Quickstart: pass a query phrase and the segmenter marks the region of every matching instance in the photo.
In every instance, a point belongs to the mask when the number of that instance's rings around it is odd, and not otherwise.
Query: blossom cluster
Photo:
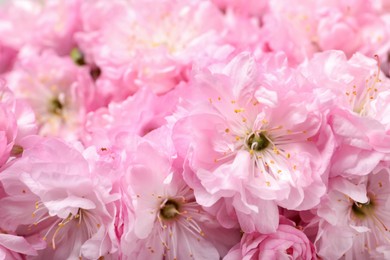
[[[277,0],[7,0],[0,3],[0,259],[154,259],[158,260],[207,259],[390,259],[390,2],[385,0],[296,0],[289,2]]]

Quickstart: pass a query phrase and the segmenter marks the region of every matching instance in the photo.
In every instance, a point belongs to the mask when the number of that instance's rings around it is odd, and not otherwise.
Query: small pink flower
[[[331,180],[329,187],[329,192],[320,205],[317,213],[320,218],[319,227],[315,244],[319,255],[324,258],[337,259],[344,255],[350,259],[367,259],[375,256],[383,259],[390,252],[389,217],[390,212],[389,205],[388,189],[389,185],[389,170],[383,169],[378,169],[366,176],[349,180],[338,177]]]
[[[390,91],[390,82],[380,71],[378,61],[357,53],[348,60],[343,52],[335,51],[330,51],[318,54],[306,64],[301,66],[301,70],[319,96],[323,105],[322,109],[328,111],[328,121],[337,140],[337,147],[332,164],[331,176],[340,175],[347,176],[369,174],[390,150],[389,142],[390,138],[388,133],[389,123],[388,111],[390,107],[387,101]]]
[[[270,70],[275,60],[270,59],[262,64],[257,64],[251,56],[242,52],[227,64],[211,66],[211,71],[202,71],[195,75],[191,93],[193,103],[184,107],[184,112],[175,125],[173,131],[175,145],[180,155],[187,158],[190,166],[196,173],[185,177],[187,181],[194,190],[198,203],[208,207],[222,200],[226,206],[235,210],[242,229],[246,232],[256,231],[267,233],[275,231],[278,223],[277,205],[293,209],[307,209],[317,204],[326,190],[321,175],[325,175],[331,153],[321,155],[324,151],[317,144],[322,122],[321,114],[316,110],[314,98],[311,93],[300,88],[288,69],[279,68],[276,73],[281,73],[276,77]],[[259,74],[257,66],[263,73]],[[264,78],[260,82],[260,75]],[[275,89],[271,90],[272,85]]]
[[[220,34],[223,30],[223,17],[217,8],[207,1],[178,1],[150,1],[134,2],[130,5],[116,1],[113,7],[109,7],[103,12],[103,2],[91,2],[85,5],[90,6],[93,10],[97,9],[103,17],[122,6],[122,8],[102,24],[98,24],[87,21],[90,30],[77,35],[80,45],[103,71],[98,81],[98,92],[103,94],[110,99],[123,100],[130,94],[134,93],[141,86],[145,85],[157,93],[164,93],[175,87],[179,82],[187,79],[187,74],[194,60],[208,55],[208,48],[218,44],[221,38]],[[90,17],[90,12],[86,12],[87,17],[82,19],[95,19],[96,16]]]
[[[93,106],[95,100],[93,100],[94,92],[91,78],[87,69],[78,67],[72,62],[70,58],[62,58],[57,56],[51,52],[46,52],[38,54],[27,49],[21,53],[13,71],[7,74],[8,84],[18,97],[27,101],[31,106],[35,114],[39,128],[39,134],[44,135],[58,136],[70,140],[77,139],[82,127],[86,114]]]
[[[119,197],[111,193],[111,184],[100,183],[100,178],[89,171],[89,165],[80,152],[56,139],[47,139],[34,136],[25,139],[24,153],[0,174],[0,180],[5,192],[5,197],[1,198],[0,227],[5,231],[23,236],[33,244],[41,244],[37,254],[41,258],[60,259],[84,257],[90,259],[96,259],[104,255],[114,254],[117,249],[117,244],[114,227],[115,216],[116,212],[114,203]]]
[[[280,224],[276,232],[269,234],[252,233],[244,234],[241,240],[241,242],[231,249],[227,255],[222,259],[227,260],[246,260],[257,259],[261,260],[274,259],[297,259],[308,260],[317,259],[314,247],[307,237],[302,231],[290,224]]]
[[[134,226],[125,230],[121,239],[123,254],[129,259],[148,259],[152,258],[177,259],[216,259],[224,256],[229,248],[238,241],[239,231],[235,229],[229,230],[221,227],[215,218],[206,212],[202,208],[196,201],[192,191],[183,180],[179,169],[174,168],[172,161],[163,150],[156,148],[146,141],[140,141],[135,154],[131,154],[128,171],[123,177],[123,196],[132,201],[134,213]]]
[[[375,6],[375,1],[353,1],[349,2],[331,1],[311,1],[303,0],[297,1],[292,5],[287,5],[282,1],[272,1],[269,5],[269,10],[264,16],[264,21],[262,43],[272,51],[285,51],[291,64],[296,65],[303,61],[306,58],[311,58],[314,53],[326,50],[337,49],[343,51],[349,58],[354,53],[359,51],[367,55],[372,55],[377,54],[384,58],[386,57],[389,46],[388,40],[390,36],[390,32],[388,28],[388,21]]]

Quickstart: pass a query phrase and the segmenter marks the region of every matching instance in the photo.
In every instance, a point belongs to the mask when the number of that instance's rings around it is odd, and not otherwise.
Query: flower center
[[[62,110],[64,107],[63,103],[58,99],[60,98],[55,98],[51,100],[49,104],[49,112],[56,115],[61,115],[62,111]]]
[[[268,147],[268,146],[270,142],[267,138],[262,132],[258,133],[259,132],[254,132],[247,136],[246,141],[246,146],[251,150],[256,151],[260,151]]]
[[[354,202],[352,206],[352,211],[355,216],[361,219],[363,219],[372,214],[375,208],[375,205],[372,200],[370,200],[366,203],[364,203]]]
[[[22,154],[24,150],[22,146],[16,144],[12,147],[11,154],[13,156],[18,156]]]
[[[160,210],[160,215],[162,218],[166,220],[170,220],[174,218],[180,213],[179,210],[180,205],[175,201],[170,199],[168,199],[162,206]]]
[[[72,60],[73,60],[76,65],[81,66],[86,65],[86,64],[83,53],[77,48],[73,48],[70,53],[70,56]]]

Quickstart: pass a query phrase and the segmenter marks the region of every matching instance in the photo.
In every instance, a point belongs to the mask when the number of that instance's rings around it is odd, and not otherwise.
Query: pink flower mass
[[[0,0],[0,259],[54,259],[194,260],[311,259],[390,259],[390,4],[386,0],[312,1],[249,0],[41,0]]]

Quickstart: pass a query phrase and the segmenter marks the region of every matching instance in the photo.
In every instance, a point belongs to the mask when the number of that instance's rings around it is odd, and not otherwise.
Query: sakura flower
[[[140,141],[135,154],[123,181],[124,195],[131,199],[134,209],[135,220],[133,229],[126,230],[121,240],[123,254],[129,259],[217,259],[225,255],[227,251],[239,238],[239,231],[235,229],[230,230],[222,228],[213,216],[204,211],[196,201],[192,191],[185,183],[181,176],[180,170],[173,167],[172,161],[163,150],[154,148],[149,142]]]
[[[322,101],[329,112],[329,121],[338,143],[338,148],[334,156],[335,161],[332,165],[331,175],[341,174],[345,176],[353,174],[367,174],[374,169],[380,160],[390,151],[387,140],[389,139],[388,131],[389,127],[388,108],[388,97],[390,93],[390,81],[380,72],[379,62],[358,53],[348,60],[342,52],[331,51],[318,54],[307,64],[302,67],[302,72],[314,87],[318,95],[322,97]]]
[[[87,112],[91,108],[93,95],[92,82],[88,72],[85,68],[80,68],[73,64],[70,58],[61,58],[50,52],[46,52],[40,55],[26,50],[25,54],[20,56],[14,70],[7,75],[8,84],[17,96],[24,98],[31,106],[34,110],[39,128],[39,133],[42,135],[60,136],[69,140],[77,139]]]
[[[77,35],[79,44],[88,57],[92,57],[93,61],[102,69],[102,75],[98,82],[98,91],[115,100],[122,100],[130,94],[134,93],[140,86],[147,85],[156,93],[164,93],[175,87],[181,80],[186,80],[187,72],[193,60],[208,55],[207,47],[215,45],[221,37],[217,37],[222,29],[223,17],[217,8],[207,1],[160,1],[135,1],[131,2],[115,1],[114,10],[120,5],[125,11],[120,11],[103,24],[96,25],[91,30]],[[84,6],[100,10],[104,2],[89,2]],[[111,7],[107,7],[106,13],[111,13]]]
[[[6,194],[4,198],[0,199],[0,203],[2,210],[0,218],[0,227],[5,231],[23,236],[36,245],[41,244],[38,253],[38,259],[62,259],[84,257],[90,259],[95,259],[115,253],[117,244],[113,226],[115,213],[115,208],[113,202],[118,198],[111,194],[110,186],[99,184],[99,179],[90,172],[88,163],[78,151],[56,139],[43,139],[39,137],[29,137],[28,142],[31,146],[25,146],[23,154],[1,173],[0,180]]]
[[[194,104],[184,105],[187,112],[182,115],[174,126],[173,139],[180,155],[187,158],[190,166],[196,172],[185,177],[187,181],[194,190],[198,202],[204,206],[212,206],[220,200],[229,208],[234,208],[242,229],[246,232],[260,231],[264,233],[275,232],[278,222],[277,205],[293,209],[306,209],[316,205],[326,190],[321,176],[326,173],[329,160],[329,154],[321,158],[322,149],[317,146],[316,142],[322,122],[321,116],[315,109],[313,96],[303,91],[297,95],[298,83],[291,79],[292,75],[285,75],[285,81],[282,85],[283,78],[278,78],[279,86],[290,86],[286,93],[267,90],[266,86],[270,79],[275,78],[268,74],[268,82],[264,78],[264,87],[261,86],[256,63],[250,55],[242,53],[225,65],[216,65],[213,73],[203,71],[196,75],[193,84]],[[260,69],[266,69],[269,64],[259,64]]]
[[[224,260],[236,260],[243,259],[243,260],[258,259],[317,259],[313,245],[303,232],[289,223],[283,223],[285,224],[280,224],[276,232],[267,235],[258,233],[254,233],[244,234],[240,243],[233,247],[224,258]]]
[[[375,256],[384,259],[384,256],[389,254],[389,216],[390,212],[388,207],[389,203],[388,191],[389,179],[389,172],[387,168],[377,170],[364,177],[348,180],[338,177],[332,180],[329,193],[325,198],[318,210],[318,216],[321,217],[316,243],[318,254],[322,257],[328,259],[337,259],[344,255],[348,259],[367,259]]]
[[[296,2],[294,5],[287,5],[282,1],[272,1],[269,5],[269,12],[264,16],[263,37],[263,43],[273,51],[285,51],[290,60],[291,64],[295,65],[301,62],[306,58],[310,58],[316,52],[334,49],[342,50],[349,57],[356,52],[359,51],[367,55],[372,55],[376,54],[385,57],[389,48],[388,42],[389,32],[386,19],[381,16],[375,5],[375,1],[361,1],[359,0],[346,2],[334,1],[309,1],[304,0]]]

